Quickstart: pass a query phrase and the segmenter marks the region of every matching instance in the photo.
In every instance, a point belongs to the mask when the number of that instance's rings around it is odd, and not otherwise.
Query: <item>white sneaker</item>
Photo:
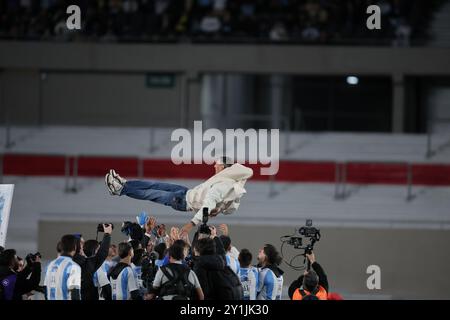
[[[111,168],[110,173],[114,179],[118,180],[120,184],[124,185],[127,181],[127,180],[116,173],[114,169],[112,169]]]
[[[113,195],[120,195],[121,192],[123,188],[123,185],[119,183],[119,181],[114,178],[111,174],[106,174],[105,179],[105,183],[107,187],[110,194]]]

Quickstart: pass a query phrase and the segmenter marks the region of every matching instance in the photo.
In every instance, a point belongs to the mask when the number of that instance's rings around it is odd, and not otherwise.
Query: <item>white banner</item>
[[[11,208],[13,193],[14,189],[14,185],[10,184],[1,184],[0,187],[0,246],[5,246],[7,232],[10,212]]]

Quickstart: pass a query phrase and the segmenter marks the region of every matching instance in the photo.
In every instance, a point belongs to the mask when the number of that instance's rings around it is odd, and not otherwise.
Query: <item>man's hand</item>
[[[104,233],[107,234],[111,235],[112,231],[112,225],[110,224],[104,224],[103,223]]]
[[[181,239],[190,246],[191,245],[189,237],[189,234],[187,233],[180,233],[180,239]]]
[[[166,234],[166,229],[165,224],[161,224],[159,227],[157,232],[159,237],[164,237]]]
[[[151,234],[152,230],[155,228],[156,224],[156,218],[154,217],[150,217],[145,225],[145,229],[146,233]]]
[[[222,233],[223,235],[228,236],[229,234],[228,226],[225,224],[221,224],[219,227],[219,229]]]
[[[306,256],[312,265],[315,261],[316,261],[315,256],[313,252],[310,253],[312,254],[306,254]]]
[[[144,296],[144,300],[153,300],[155,297],[155,295],[150,293],[146,293]]]
[[[213,226],[210,227],[211,233],[211,237],[212,239],[216,237],[217,235],[217,229]]]
[[[193,226],[192,222],[190,222],[186,224],[182,227],[180,235],[181,239],[182,238],[189,234],[189,232],[193,229],[194,225]]]
[[[180,234],[179,236],[180,231],[179,228],[175,227],[172,227],[170,233],[170,237],[172,241],[173,242],[180,239]]]
[[[209,217],[215,217],[219,214],[219,210],[218,209],[214,209],[209,213]]]

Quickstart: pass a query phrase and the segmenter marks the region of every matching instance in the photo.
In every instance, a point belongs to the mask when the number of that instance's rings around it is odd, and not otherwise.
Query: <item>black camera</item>
[[[298,230],[298,235],[282,236],[281,240],[284,246],[285,243],[292,246],[296,249],[303,250],[303,253],[297,255],[291,259],[291,262],[287,263],[288,265],[296,270],[301,270],[299,269],[303,267],[297,267],[292,265],[292,260],[299,256],[305,256],[304,264],[306,261],[306,255],[312,253],[314,248],[314,244],[319,241],[321,237],[320,230],[312,226],[312,219],[307,219],[305,226],[300,227]],[[307,268],[309,269],[310,265],[308,260]],[[283,248],[282,250],[282,256],[283,254]]]
[[[208,209],[209,208],[203,208],[203,212],[202,223],[199,227],[199,231],[198,229],[199,234],[203,234],[210,235],[211,233],[210,227],[207,224],[209,218]]]
[[[287,242],[286,239],[287,244],[291,245],[296,249],[305,249],[305,252],[309,254],[312,250],[315,242],[319,241],[321,236],[320,230],[312,226],[312,219],[306,220],[306,224],[298,229],[299,236],[288,236]],[[303,246],[303,240],[304,238],[310,241],[309,245]]]
[[[290,246],[291,245],[296,249],[301,249],[302,245],[302,238],[300,237],[295,237],[293,236],[292,238],[291,236],[287,242]]]
[[[144,231],[141,226],[137,223],[134,223],[129,221],[125,221],[122,225],[121,232],[127,236],[129,236],[132,240],[136,240],[140,242],[143,239],[144,235]]]
[[[155,263],[155,262],[158,258],[158,254],[156,252],[152,252],[150,253],[144,253],[142,257],[141,270],[141,277],[143,284],[145,288],[150,289],[152,285],[154,279],[158,268],[157,267]]]
[[[25,259],[28,265],[32,264],[32,263],[36,262],[36,259],[37,257],[42,258],[41,254],[38,252],[34,254],[30,253],[27,255]]]
[[[306,238],[315,239],[315,241],[319,241],[320,239],[320,230],[312,226],[312,221],[313,220],[309,219],[306,221],[306,225],[300,228],[299,230],[299,234],[304,237]]]
[[[98,224],[97,228],[97,232],[104,232],[104,228],[103,224]],[[112,228],[113,229],[114,229],[114,225],[111,223],[105,223],[105,225],[109,226],[109,224]]]

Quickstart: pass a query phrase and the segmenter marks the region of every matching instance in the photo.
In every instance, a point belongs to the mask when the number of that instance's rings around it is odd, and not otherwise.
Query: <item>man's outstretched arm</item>
[[[208,208],[208,212],[211,214],[216,207],[218,203],[222,202],[225,196],[234,186],[228,182],[222,182],[214,185],[210,189],[205,196],[202,207],[194,216],[188,224],[184,225],[181,230],[181,234],[188,233],[192,230],[192,228],[202,222],[203,214],[203,208]]]

